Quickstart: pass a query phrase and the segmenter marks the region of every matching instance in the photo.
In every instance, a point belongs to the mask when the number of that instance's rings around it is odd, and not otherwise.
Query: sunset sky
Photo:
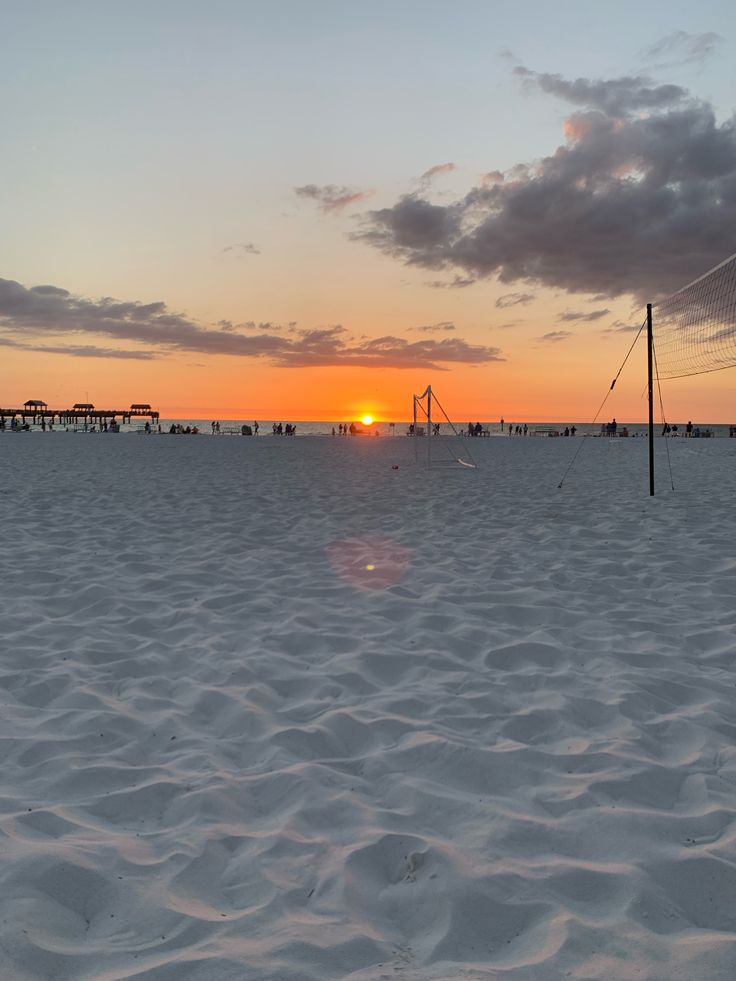
[[[79,401],[118,407],[145,400],[172,418],[344,419],[368,412],[386,421],[410,416],[412,395],[431,383],[457,420],[590,420],[645,316],[645,303],[668,295],[736,251],[735,7],[732,0],[621,0],[617,4],[409,0],[209,0],[65,0],[6,0],[0,13],[0,217],[0,405],[7,407],[38,397],[57,407]],[[736,422],[736,369],[662,384],[669,419]],[[621,419],[643,419],[644,347],[616,390],[611,409]]]

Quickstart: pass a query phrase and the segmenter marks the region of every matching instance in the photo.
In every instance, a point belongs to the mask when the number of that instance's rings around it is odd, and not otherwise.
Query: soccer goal
[[[476,469],[476,464],[463,437],[449,418],[429,384],[421,395],[413,395],[412,420],[409,429],[409,434],[414,439],[415,461],[425,460],[428,468],[446,466]]]

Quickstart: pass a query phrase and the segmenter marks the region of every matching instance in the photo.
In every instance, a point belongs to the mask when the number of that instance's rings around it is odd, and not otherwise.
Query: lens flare
[[[381,590],[397,584],[405,575],[411,566],[413,555],[411,550],[392,539],[379,537],[347,539],[334,542],[327,547],[327,553],[334,572],[343,580],[358,588],[373,590]]]

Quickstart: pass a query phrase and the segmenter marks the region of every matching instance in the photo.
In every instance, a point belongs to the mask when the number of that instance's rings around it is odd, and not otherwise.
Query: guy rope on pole
[[[647,302],[647,373],[648,395],[648,440],[649,462],[649,495],[653,497],[655,492],[654,485],[654,426],[653,403],[653,336],[652,313],[652,304]]]
[[[647,322],[648,321],[644,321],[638,331],[615,377],[612,381],[609,388],[592,421],[591,425],[596,422],[619,378]],[[557,487],[561,489],[565,480],[572,468],[585,442],[584,438],[581,438],[578,444],[575,452]]]

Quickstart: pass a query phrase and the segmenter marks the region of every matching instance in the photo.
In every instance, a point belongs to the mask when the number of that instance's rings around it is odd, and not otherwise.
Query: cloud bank
[[[520,163],[505,174],[491,171],[463,197],[447,204],[435,204],[421,191],[403,196],[392,206],[367,212],[352,237],[410,265],[451,272],[469,278],[498,277],[502,283],[524,282],[611,298],[629,293],[640,301],[655,300],[674,291],[736,251],[736,121],[733,116],[719,124],[712,106],[676,85],[660,84],[640,75],[607,80],[571,79],[518,67],[514,71],[527,90],[560,98],[574,107],[564,123],[565,142],[550,155],[534,163]]]
[[[95,300],[77,296],[62,288],[45,284],[28,288],[12,280],[0,279],[0,344],[16,348],[89,357],[112,357],[147,360],[166,352],[194,352],[265,359],[270,363],[281,367],[334,366],[445,369],[448,364],[479,364],[504,360],[499,348],[472,344],[458,337],[412,341],[391,335],[354,341],[342,325],[300,330],[295,323],[285,326],[250,321],[237,325],[230,321],[222,321],[214,328],[206,328],[184,315],[170,311],[163,302],[143,303],[103,298]],[[80,336],[86,334],[143,344],[141,351],[83,345],[65,345],[48,339],[48,335]]]

